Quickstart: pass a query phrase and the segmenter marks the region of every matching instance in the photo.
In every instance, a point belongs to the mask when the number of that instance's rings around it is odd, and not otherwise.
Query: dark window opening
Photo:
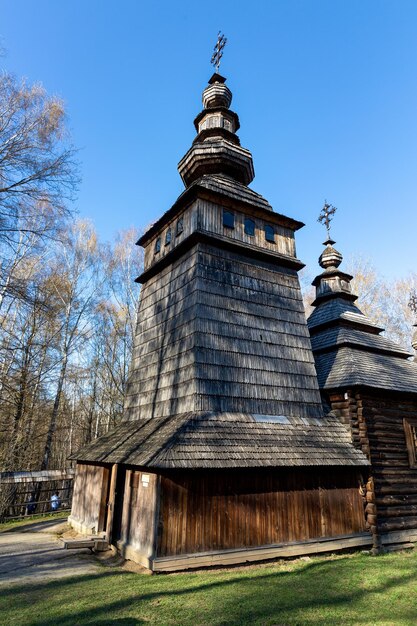
[[[409,459],[409,464],[411,468],[417,468],[417,419],[412,418],[410,419],[404,419],[404,428]]]
[[[171,228],[168,228],[167,232],[166,233],[165,241],[165,245],[169,245],[171,241],[172,236],[171,233]]]
[[[158,237],[155,243],[155,248],[154,250],[155,254],[160,252],[161,246],[161,239],[162,238]]]
[[[182,217],[178,219],[176,227],[176,236],[180,235],[183,231],[183,219]]]
[[[255,235],[255,223],[252,219],[248,218],[245,218],[244,225],[244,231],[246,235],[253,236]]]
[[[234,228],[234,213],[231,212],[226,210],[223,210],[223,226],[227,228]]]
[[[265,237],[266,241],[273,243],[275,243],[275,232],[273,226],[266,224],[265,227]]]

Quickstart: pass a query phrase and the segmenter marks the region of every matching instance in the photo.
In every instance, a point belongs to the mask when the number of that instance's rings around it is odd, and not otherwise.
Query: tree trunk
[[[68,350],[65,349],[63,362],[62,363],[58,381],[57,389],[47,435],[43,457],[40,470],[44,470],[48,469],[49,462],[52,448],[53,437],[56,429],[57,418],[59,410],[63,387],[66,371],[68,359]]]

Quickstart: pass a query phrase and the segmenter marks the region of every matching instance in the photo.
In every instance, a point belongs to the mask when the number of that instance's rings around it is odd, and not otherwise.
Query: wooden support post
[[[115,500],[116,486],[118,466],[117,464],[112,465],[111,473],[110,484],[108,505],[108,509],[106,529],[106,540],[110,546],[111,545],[113,524],[114,514]]]

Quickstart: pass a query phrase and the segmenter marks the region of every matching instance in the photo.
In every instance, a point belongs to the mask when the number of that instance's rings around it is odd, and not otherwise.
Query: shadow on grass
[[[374,594],[389,601],[389,591],[394,590],[394,598],[398,597],[401,587],[416,579],[414,561],[389,569],[389,562],[380,559],[346,558],[330,561],[313,562],[289,571],[246,570],[238,576],[234,572],[187,574],[151,577],[123,572],[107,572],[50,582],[2,589],[2,597],[9,610],[18,613],[23,603],[37,608],[31,621],[17,622],[31,626],[54,626],[58,623],[64,626],[95,624],[135,626],[145,623],[162,624],[215,624],[219,626],[232,626],[248,624],[273,624],[302,623],[307,624],[370,623],[389,618],[391,623],[416,624],[417,617],[414,607],[395,607],[393,599],[390,614],[383,616],[384,609],[375,602],[370,602],[373,613],[367,614],[369,595]],[[64,597],[74,600],[74,596],[89,599],[90,605],[74,611],[74,606],[65,608]],[[382,582],[364,585],[366,568],[381,578],[381,569],[381,565],[385,571]],[[51,618],[50,607],[61,603],[61,608]],[[39,598],[45,610],[39,618]]]

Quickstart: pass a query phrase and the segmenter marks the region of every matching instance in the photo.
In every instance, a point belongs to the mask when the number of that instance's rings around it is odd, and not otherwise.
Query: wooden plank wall
[[[253,470],[210,472],[177,473],[165,474],[161,480],[161,486],[158,543],[157,556],[161,556],[257,546],[358,533],[364,531],[365,527],[363,499],[359,492],[359,475],[354,471],[329,469],[322,471],[271,471]]]
[[[163,230],[153,237],[151,241],[147,245],[145,249],[144,268],[145,271],[168,254],[170,252],[196,229],[197,211],[197,204],[195,203],[181,213],[175,215],[173,219],[164,226]],[[155,253],[155,243],[159,236],[161,241],[159,252]],[[182,224],[183,228],[181,232],[177,234],[177,224],[179,219],[182,219]],[[171,239],[169,243],[166,243],[166,235],[169,228],[171,231]]]
[[[231,209],[235,216],[235,227],[231,229],[223,226],[223,205],[199,199],[186,208],[182,213],[178,214],[171,220],[150,240],[145,249],[144,270],[148,269],[163,258],[192,233],[197,231],[243,243],[249,245],[254,249],[264,250],[295,258],[296,254],[294,231],[276,224],[277,216],[271,210],[271,219],[256,216],[256,209],[240,210]],[[245,218],[251,218],[255,223],[255,233],[253,236],[245,234],[244,227]],[[275,242],[268,242],[265,237],[265,224],[273,227],[275,235]],[[177,227],[178,219],[182,219],[183,229],[181,233],[177,234]],[[155,252],[155,244],[158,237],[160,241],[160,247],[159,252]],[[171,230],[171,240],[166,244],[167,230]]]
[[[74,487],[71,515],[72,519],[87,527],[93,528],[97,531],[104,530],[106,499],[107,490],[109,478],[109,468],[104,466],[77,463]]]
[[[147,557],[152,557],[155,551],[156,515],[158,483],[158,478],[156,474],[147,473],[135,470],[127,470],[125,487],[121,540],[127,546],[131,546],[134,550]],[[146,478],[145,482],[142,478]]]
[[[284,255],[292,257],[296,257],[294,231],[283,227],[268,221],[268,219],[256,217],[250,209],[246,213],[241,210],[232,210],[235,217],[235,224],[233,229],[223,227],[223,206],[204,200],[198,200],[198,227],[201,231],[216,235],[225,236],[231,240],[247,244],[256,249],[277,252]],[[252,237],[244,232],[244,222],[247,217],[251,219],[255,222],[255,233]],[[275,243],[266,240],[264,228],[266,224],[270,225],[274,228],[275,234]],[[275,216],[271,211],[271,219],[274,220]]]

